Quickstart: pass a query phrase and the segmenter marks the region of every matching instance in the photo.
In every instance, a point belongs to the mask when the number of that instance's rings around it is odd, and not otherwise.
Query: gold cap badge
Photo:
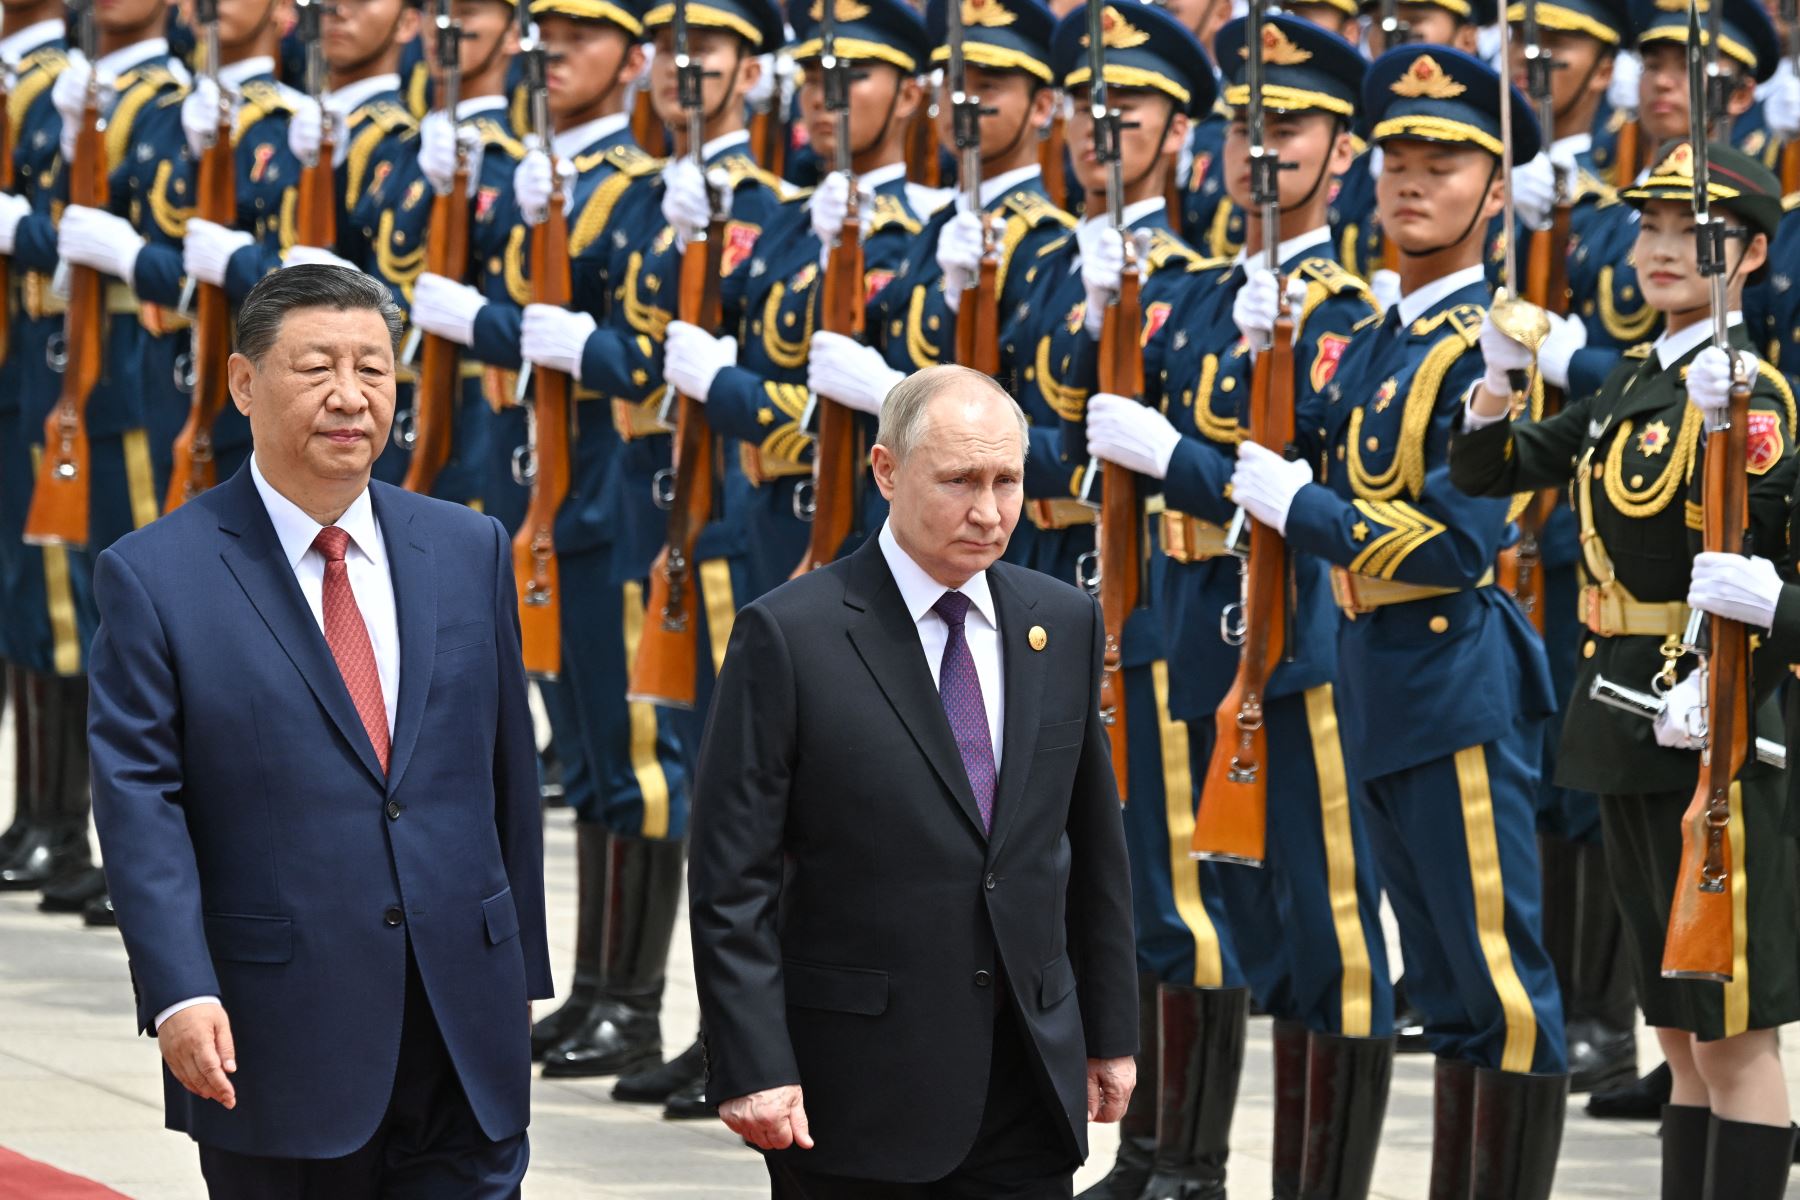
[[[1275,25],[1265,25],[1262,34],[1263,58],[1265,63],[1278,66],[1297,65],[1307,62],[1313,57],[1312,53],[1294,44],[1283,29]],[[1247,46],[1239,48],[1239,56],[1247,60],[1249,50]]]
[[[964,26],[997,28],[1011,25],[1017,20],[1016,15],[1007,9],[997,0],[961,0]]]
[[[1421,55],[1405,73],[1390,88],[1394,94],[1406,97],[1421,97],[1437,99],[1448,99],[1464,94],[1466,87],[1452,79],[1431,55]]]
[[[1047,633],[1043,627],[1035,625],[1028,631],[1028,643],[1034,651],[1042,651],[1047,645]]]
[[[867,17],[870,11],[868,7],[854,0],[836,0],[833,10],[835,20],[844,23],[859,21]],[[815,22],[821,22],[823,18],[823,0],[815,0],[810,9],[809,16]]]

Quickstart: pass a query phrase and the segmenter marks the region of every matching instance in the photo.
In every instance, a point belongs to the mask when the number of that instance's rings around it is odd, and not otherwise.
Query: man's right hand
[[[802,1088],[798,1085],[786,1085],[728,1100],[720,1106],[720,1117],[730,1129],[761,1150],[782,1150],[796,1145],[805,1150],[814,1146],[803,1104]]]
[[[234,1046],[228,1018],[221,1005],[206,1003],[181,1009],[167,1018],[156,1033],[164,1061],[184,1088],[203,1099],[215,1100],[228,1110],[235,1108],[235,1090],[228,1077],[237,1071]],[[804,1128],[803,1114],[799,1125]]]

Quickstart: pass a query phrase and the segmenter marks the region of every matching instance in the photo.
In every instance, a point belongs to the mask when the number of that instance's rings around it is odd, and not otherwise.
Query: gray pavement
[[[83,929],[76,918],[39,915],[34,894],[0,894],[0,1146],[98,1180],[137,1200],[185,1200],[203,1195],[193,1149],[184,1137],[161,1129],[161,1086],[154,1042],[136,1036],[123,950],[114,931]],[[534,1086],[533,1165],[524,1193],[531,1200],[629,1197],[698,1200],[767,1194],[759,1159],[717,1122],[664,1123],[656,1110],[615,1104],[606,1097],[611,1082],[539,1082]],[[1555,1195],[1573,1200],[1656,1196],[1658,1147],[1651,1124],[1591,1121],[1575,1101],[1569,1120]],[[1404,1056],[1398,1063],[1375,1189],[1381,1200],[1423,1200],[1430,1163],[1430,1059]],[[1267,1021],[1254,1021],[1233,1142],[1233,1194],[1241,1198],[1268,1195],[1270,1089]],[[573,838],[567,813],[552,813],[546,838],[551,942],[558,979],[565,980],[572,952],[574,891]],[[691,958],[683,929],[676,938],[664,1024],[667,1054],[684,1048],[695,1027]],[[1111,1126],[1093,1128],[1091,1161],[1077,1179],[1083,1185],[1105,1173],[1117,1139]],[[0,814],[10,814],[10,746],[0,740]],[[1800,1080],[1800,1053],[1789,1057],[1789,1079]],[[1640,1038],[1644,1063],[1655,1061],[1646,1035]],[[1787,1194],[1800,1200],[1800,1183]]]

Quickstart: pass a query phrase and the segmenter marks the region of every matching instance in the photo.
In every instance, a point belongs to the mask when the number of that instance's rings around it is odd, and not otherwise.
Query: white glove
[[[466,347],[472,345],[474,334],[473,328],[477,315],[487,302],[477,289],[429,272],[419,274],[414,286],[411,318],[414,324],[428,333]]]
[[[219,127],[221,112],[221,101],[218,86],[209,76],[202,76],[196,82],[193,89],[182,102],[180,117],[187,144],[193,156],[198,159],[204,151],[206,144],[216,133]]]
[[[1182,437],[1161,411],[1130,398],[1106,393],[1097,393],[1089,397],[1086,413],[1087,448],[1089,455],[1156,479],[1165,479],[1173,455]]]
[[[1640,81],[1643,69],[1641,59],[1634,51],[1620,50],[1614,58],[1612,78],[1607,91],[1607,99],[1612,108],[1629,113],[1637,111],[1640,104]]]
[[[183,244],[183,267],[187,275],[200,282],[217,286],[223,285],[229,260],[239,249],[254,244],[254,237],[249,233],[230,229],[210,221],[195,217],[189,219]]]
[[[821,244],[821,265],[832,243],[841,233],[848,211],[849,183],[845,175],[835,171],[826,175],[812,195],[809,209],[812,229]],[[866,237],[871,229],[875,201],[872,189],[858,183],[858,210],[861,235]]]
[[[878,351],[843,335],[819,330],[812,335],[808,363],[808,386],[810,390],[852,409],[878,416],[888,392],[907,376],[888,366]]]
[[[777,71],[776,56],[772,54],[757,55],[757,61],[761,69],[758,77],[745,98],[746,105],[753,109],[761,109],[767,106],[774,96],[779,77]]]
[[[1256,520],[1284,534],[1288,514],[1295,496],[1314,479],[1311,467],[1304,461],[1289,461],[1253,441],[1246,441],[1239,445],[1237,465],[1230,484],[1232,500]]]
[[[99,209],[72,205],[64,210],[58,230],[58,256],[69,263],[87,266],[131,285],[136,258],[146,242],[127,220]]]
[[[302,95],[295,99],[296,108],[290,119],[288,138],[289,150],[303,163],[314,161],[322,143],[324,114],[318,101]],[[340,136],[334,141],[334,166],[341,166],[347,161],[350,139]],[[334,121],[342,115],[333,113]]]
[[[1551,328],[1537,355],[1540,372],[1545,382],[1555,387],[1566,390],[1569,385],[1569,371],[1573,354],[1587,345],[1588,332],[1585,324],[1577,317],[1548,313]]]
[[[1279,289],[1276,275],[1265,267],[1252,269],[1234,300],[1232,312],[1235,324],[1254,354],[1257,348],[1270,344],[1279,310]],[[1305,279],[1293,274],[1287,280],[1287,297],[1290,314],[1295,317],[1293,337],[1298,338],[1299,327],[1298,316],[1304,306],[1307,284]]]
[[[1800,77],[1796,76],[1792,59],[1783,56],[1773,77],[1758,91],[1762,101],[1764,118],[1773,132],[1782,140],[1791,140],[1800,134]]]
[[[70,51],[67,65],[58,75],[52,86],[51,96],[53,105],[61,118],[60,146],[65,161],[72,160],[81,123],[91,66],[79,51]],[[100,77],[101,87],[110,87],[114,78],[110,72],[103,72]]]
[[[958,312],[963,292],[975,283],[983,249],[981,216],[961,210],[942,228],[935,258],[942,272],[946,300],[952,312]]]
[[[1541,151],[1534,158],[1512,170],[1512,184],[1515,209],[1523,223],[1533,230],[1548,229],[1556,192],[1555,170],[1548,155]]]
[[[1503,397],[1512,395],[1512,386],[1507,374],[1511,371],[1530,371],[1535,357],[1530,348],[1510,337],[1495,324],[1490,314],[1484,317],[1479,338],[1486,369],[1483,385],[1490,394]]]
[[[1398,303],[1401,296],[1401,281],[1397,272],[1386,269],[1377,269],[1370,280],[1371,291],[1376,304],[1384,313]]]
[[[1384,154],[1381,146],[1377,145],[1370,148],[1368,156],[1368,174],[1372,180],[1377,180],[1382,176],[1384,164]]]
[[[1085,293],[1084,328],[1089,335],[1098,338],[1101,333],[1107,307],[1118,294],[1124,261],[1123,240],[1118,230],[1103,226],[1094,237],[1091,246],[1081,249],[1081,275]]]
[[[1706,730],[1703,711],[1704,700],[1699,687],[1699,672],[1692,672],[1673,687],[1664,698],[1664,709],[1654,718],[1653,729],[1656,742],[1667,749],[1700,750]]]
[[[1726,407],[1732,376],[1732,362],[1726,351],[1716,346],[1708,346],[1697,354],[1687,373],[1686,384],[1688,399],[1710,420],[1716,420]],[[1750,377],[1754,379],[1755,371],[1751,367]]]
[[[721,206],[722,215],[729,215],[731,194],[729,179],[724,172],[716,168],[711,169],[703,176],[700,170],[689,158],[679,158],[669,162],[662,171],[664,191],[661,207],[662,216],[675,230],[678,247],[683,248],[707,227],[713,215],[709,187],[715,190]]]
[[[664,346],[664,374],[666,382],[682,395],[705,403],[718,372],[736,363],[737,345],[733,337],[716,337],[697,326],[674,320],[667,328]]]
[[[283,260],[283,267],[290,267],[304,265],[328,265],[341,267],[353,270],[361,270],[355,264],[323,248],[300,245],[293,245],[286,253]]]
[[[0,192],[0,253],[9,255],[14,251],[17,227],[23,219],[31,213],[32,207],[29,200],[8,192]]]
[[[531,224],[541,223],[547,213],[551,195],[559,190],[562,194],[564,216],[570,215],[574,201],[573,182],[577,174],[573,162],[567,159],[557,159],[554,181],[550,159],[543,151],[534,149],[527,153],[515,169],[513,180],[516,197],[526,221]]]
[[[525,307],[521,328],[521,354],[526,360],[543,367],[563,372],[579,383],[581,362],[586,341],[598,325],[592,316],[553,305],[531,304]]]
[[[483,147],[478,134],[473,128],[464,128],[453,125],[447,113],[433,110],[421,121],[418,154],[420,168],[435,191],[442,193],[452,185],[457,165],[459,143],[466,148],[469,171],[468,180],[469,194],[473,195],[478,184]]]
[[[1714,552],[1702,552],[1693,561],[1688,599],[1690,607],[1761,629],[1771,629],[1783,584],[1772,562],[1764,558]]]

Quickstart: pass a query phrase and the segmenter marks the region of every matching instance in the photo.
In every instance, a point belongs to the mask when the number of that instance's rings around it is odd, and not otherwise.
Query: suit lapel
[[[221,529],[233,537],[222,552],[222,558],[269,629],[339,731],[373,776],[386,783],[380,764],[323,635],[306,602],[246,466],[229,481],[209,494],[211,504],[219,513]]]
[[[1005,710],[1002,732],[1002,765],[996,788],[994,823],[989,854],[990,861],[996,858],[1025,798],[1024,788],[1031,772],[1036,731],[1040,724],[1046,661],[1044,653],[1032,649],[1028,641],[1032,624],[1030,613],[1036,602],[1022,595],[1002,572],[991,569],[987,574],[998,617]]]
[[[433,675],[436,654],[437,598],[435,563],[429,540],[410,519],[396,513],[385,489],[372,485],[372,499],[385,544],[395,593],[401,660],[401,671],[387,782],[390,795],[397,789],[416,746]]]
[[[950,791],[978,836],[985,837],[979,811],[939,695],[921,650],[917,629],[889,572],[877,538],[871,537],[855,553],[845,604],[863,611],[862,619],[852,622],[848,632],[857,652],[940,779]]]

